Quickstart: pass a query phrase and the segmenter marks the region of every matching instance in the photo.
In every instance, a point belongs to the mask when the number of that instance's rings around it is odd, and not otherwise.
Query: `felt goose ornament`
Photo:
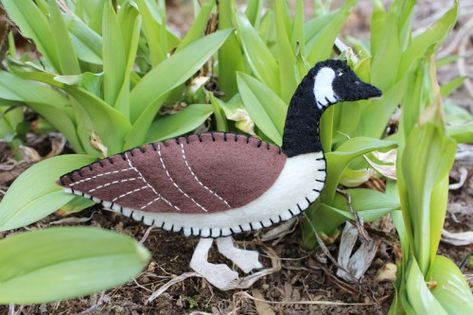
[[[208,263],[207,258],[209,249],[215,239],[219,252],[232,261],[245,273],[262,266],[258,259],[258,252],[235,248],[231,235],[241,232],[255,230],[288,220],[306,210],[318,197],[323,188],[326,177],[326,164],[319,137],[319,123],[324,110],[329,106],[338,102],[358,100],[381,96],[381,90],[360,80],[343,60],[327,60],[318,63],[309,71],[295,91],[288,109],[283,138],[283,144],[281,148],[253,137],[234,133],[220,133],[214,132],[188,136],[149,144],[114,155],[62,176],[60,182],[67,192],[88,198],[103,205],[103,207],[144,223],[189,236],[201,237],[193,255],[190,266],[218,288],[225,289],[238,278],[238,274],[226,265]]]

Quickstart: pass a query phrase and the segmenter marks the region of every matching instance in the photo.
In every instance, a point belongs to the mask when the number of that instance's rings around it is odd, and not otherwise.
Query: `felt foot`
[[[213,242],[213,239],[201,238],[195,250],[192,258],[190,263],[190,267],[195,271],[204,277],[210,283],[216,287],[222,290],[226,290],[232,288],[234,284],[239,278],[238,273],[230,269],[227,265],[223,264],[212,264],[208,262],[208,252]]]
[[[235,246],[232,237],[225,237],[216,239],[218,250],[222,255],[229,259],[239,267],[243,272],[248,273],[254,269],[259,269],[263,267],[259,260],[259,254],[257,251],[240,249]]]

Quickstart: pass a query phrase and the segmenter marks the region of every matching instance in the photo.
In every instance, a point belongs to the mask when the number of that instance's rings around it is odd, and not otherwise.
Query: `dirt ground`
[[[272,265],[269,256],[280,258],[281,270],[258,281],[251,289],[222,292],[208,284],[203,278],[190,277],[173,285],[152,302],[147,302],[149,297],[166,283],[177,276],[190,272],[189,263],[197,239],[185,237],[154,228],[145,238],[144,244],[152,253],[152,260],[147,269],[136,279],[118,288],[90,296],[51,304],[28,306],[0,306],[0,314],[220,314],[386,314],[393,297],[393,283],[389,281],[378,282],[375,275],[389,263],[395,263],[399,256],[400,250],[394,230],[390,229],[382,231],[374,225],[365,225],[371,237],[381,242],[378,252],[366,274],[359,283],[349,284],[335,276],[335,267],[326,259],[321,251],[309,251],[301,246],[300,229],[296,226],[294,231],[275,241],[262,241],[262,237],[267,231],[237,236],[239,247],[255,249],[267,254],[261,258],[266,268]],[[459,181],[464,167],[468,173],[465,183],[461,188],[451,191],[445,227],[451,232],[473,231],[473,160],[458,160],[451,174],[451,183]],[[147,227],[131,220],[100,209],[95,206],[83,212],[64,218],[54,214],[28,228],[38,228],[54,225],[92,225],[121,232],[140,240],[146,235]],[[472,77],[473,73],[472,21],[473,3],[460,1],[462,6],[459,22],[440,54],[460,52],[465,55],[466,64],[455,64],[442,70],[439,77],[443,82],[464,72]],[[346,27],[345,34],[367,38],[371,1],[361,1],[358,8]],[[465,260],[473,250],[473,246],[454,246],[442,243],[439,252],[454,260],[472,283],[473,269]],[[416,13],[416,28],[424,28],[445,9],[450,1],[431,1],[423,0]],[[190,10],[182,7],[184,1],[179,1],[180,6],[171,6],[169,16],[178,29],[185,28],[192,14]],[[28,163],[21,163],[6,171],[0,171],[0,198],[14,179],[27,167]],[[451,96],[454,101],[473,111],[473,89],[467,85]],[[0,164],[9,157],[8,149],[0,142]],[[32,146],[40,151],[48,151],[47,139]],[[211,261],[230,263],[218,255],[215,250],[211,254]],[[338,241],[329,246],[330,251],[336,258],[338,245]],[[472,147],[464,147],[472,152]],[[467,35],[468,41],[462,40]]]

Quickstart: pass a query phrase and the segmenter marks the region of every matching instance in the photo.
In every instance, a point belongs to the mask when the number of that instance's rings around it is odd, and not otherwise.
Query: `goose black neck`
[[[314,101],[308,99],[299,93],[296,93],[291,100],[286,119],[284,131],[282,149],[285,154],[289,157],[297,156],[302,154],[318,152],[322,151],[322,147],[319,134],[319,125],[323,110],[314,105]],[[315,96],[311,95],[312,99]]]

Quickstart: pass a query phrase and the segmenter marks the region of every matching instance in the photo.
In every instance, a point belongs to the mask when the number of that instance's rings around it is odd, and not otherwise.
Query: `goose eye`
[[[338,77],[339,77],[343,75],[343,72],[338,72]]]

